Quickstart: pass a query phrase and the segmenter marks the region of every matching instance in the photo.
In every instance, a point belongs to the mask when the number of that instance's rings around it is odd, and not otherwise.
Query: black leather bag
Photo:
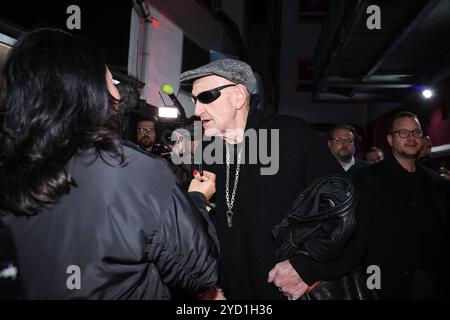
[[[294,203],[291,210],[279,225],[275,225],[272,232],[277,248],[274,253],[277,261],[283,261],[292,256],[302,254],[310,257],[319,262],[335,260],[340,257],[346,245],[356,228],[355,210],[356,202],[353,186],[349,179],[340,175],[331,175],[314,181],[311,186],[301,193]]]
[[[316,286],[312,290],[308,290],[299,300],[375,300],[377,297],[375,290],[369,290],[360,272],[355,270],[351,272],[343,278],[331,281],[322,281]]]
[[[282,261],[296,255],[306,255],[319,262],[324,262],[338,259],[342,254],[346,245],[356,229],[356,220],[355,216],[356,200],[352,183],[348,178],[338,175],[331,175],[316,180],[296,199],[291,210],[279,225],[275,226],[272,231],[277,247],[274,253],[277,261]],[[322,281],[312,287],[302,296],[300,300],[362,300],[375,298],[373,291],[368,289],[360,273],[356,270],[339,279],[328,281]]]

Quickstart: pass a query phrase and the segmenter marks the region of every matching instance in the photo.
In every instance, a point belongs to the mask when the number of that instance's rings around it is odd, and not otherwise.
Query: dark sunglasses
[[[235,86],[238,84],[228,84],[223,86],[222,86],[199,93],[197,96],[192,95],[192,99],[195,105],[196,104],[197,100],[203,104],[207,104],[211,103],[220,97],[221,93],[220,90],[221,90],[228,87]]]

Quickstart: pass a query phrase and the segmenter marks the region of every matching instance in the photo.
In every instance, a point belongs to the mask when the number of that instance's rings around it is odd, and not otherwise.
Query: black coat
[[[147,154],[124,145],[127,165],[123,167],[108,165],[105,161],[115,165],[115,160],[103,153],[103,158],[95,157],[92,149],[81,153],[68,163],[67,168],[77,185],[54,206],[32,217],[5,216],[1,219],[10,227],[17,247],[19,266],[26,298],[33,299],[167,299],[171,297],[169,288],[181,288],[190,294],[216,284],[218,276],[218,252],[213,240],[215,236],[208,223],[186,193],[177,186],[176,179],[163,159]],[[81,289],[68,289],[66,282],[73,272],[66,273],[70,265],[79,266],[81,273]],[[194,193],[197,202],[204,207],[206,200],[202,194]]]
[[[354,165],[350,167],[350,169],[345,172],[345,175],[353,181],[359,170],[368,166],[368,163],[365,161],[357,159],[355,159],[355,163]]]
[[[233,227],[229,229],[225,214],[227,210],[225,198],[225,164],[205,165],[205,169],[217,173],[215,202],[218,206],[212,216],[218,235],[221,248],[221,262],[220,283],[228,299],[286,299],[273,284],[267,284],[268,273],[277,262],[274,256],[275,244],[271,231],[274,226],[280,223],[290,210],[296,197],[313,182],[315,178],[335,173],[343,174],[342,168],[310,126],[300,119],[288,116],[266,114],[253,108],[250,112],[246,128],[280,129],[279,149],[280,153],[279,172],[275,175],[260,175],[261,164],[249,164],[241,165],[241,172],[234,206]],[[297,256],[289,260],[304,280],[310,285],[319,280],[336,279],[348,272],[358,261],[361,255],[350,247],[345,253],[342,258],[330,263],[319,263],[306,256]],[[230,190],[234,180],[236,166],[231,164],[230,175]]]
[[[381,273],[381,290],[377,290],[380,299],[438,298],[443,296],[448,269],[445,271],[449,245],[448,238],[448,223],[445,209],[444,180],[417,163],[417,169],[415,173],[409,173],[402,167],[393,156],[388,156],[385,160],[361,170],[355,180],[355,186],[360,198],[360,215],[365,217],[369,220],[367,229],[368,239],[363,262],[364,269],[372,265],[379,266]]]

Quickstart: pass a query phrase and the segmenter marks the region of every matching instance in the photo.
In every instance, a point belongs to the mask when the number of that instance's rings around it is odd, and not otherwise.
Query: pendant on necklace
[[[231,228],[233,225],[232,216],[233,218],[233,212],[230,210],[229,209],[226,213],[228,227]]]

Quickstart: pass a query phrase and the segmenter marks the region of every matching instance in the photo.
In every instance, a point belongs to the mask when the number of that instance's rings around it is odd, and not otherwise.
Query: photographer
[[[139,147],[148,152],[152,153],[157,139],[156,134],[155,123],[152,119],[148,118],[140,118],[137,123],[136,138],[137,143]]]

